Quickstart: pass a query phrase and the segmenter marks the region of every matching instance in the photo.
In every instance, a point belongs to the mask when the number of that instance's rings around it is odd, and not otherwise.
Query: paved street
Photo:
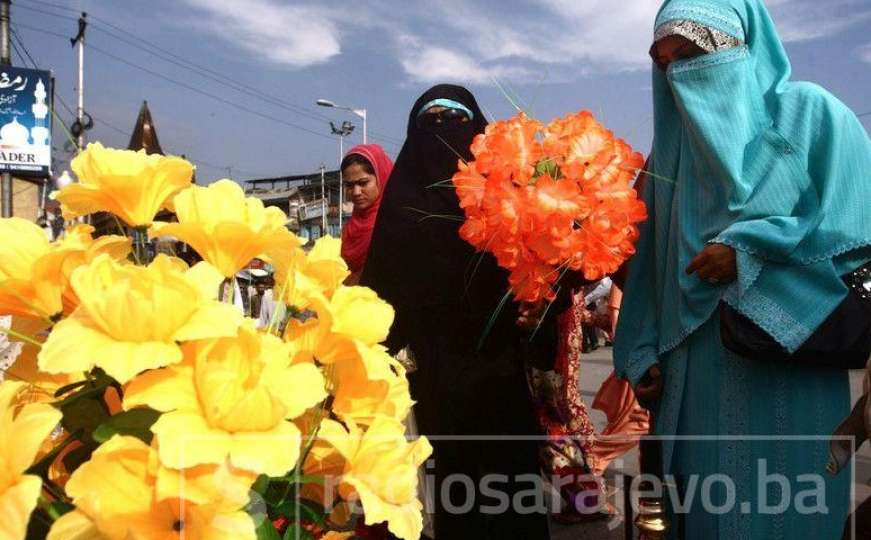
[[[602,521],[568,527],[553,523],[551,538],[555,540],[618,540],[624,538],[623,519],[619,517],[610,521]],[[583,399],[589,407],[598,388],[612,371],[612,348],[601,348],[596,351],[584,356],[581,369],[581,391]],[[605,475],[609,485],[617,491],[611,503],[622,509],[623,492],[619,490],[619,479],[622,474],[635,475],[638,471],[637,450],[630,453],[620,460],[612,464]],[[856,487],[856,499],[860,501],[871,495],[871,487],[867,484],[871,478],[871,448],[867,443],[857,456]],[[853,402],[861,394],[862,372],[853,372],[851,378],[851,391]],[[597,430],[601,430],[605,422],[604,414],[594,409],[592,413]]]

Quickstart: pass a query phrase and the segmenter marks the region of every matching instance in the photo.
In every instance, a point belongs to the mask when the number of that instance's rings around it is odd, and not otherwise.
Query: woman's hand
[[[546,308],[546,303],[543,299],[535,303],[522,302],[518,310],[518,317],[516,323],[518,327],[531,332],[535,330],[540,324]]]
[[[639,402],[647,402],[656,400],[662,395],[662,375],[658,365],[653,365],[642,378],[635,387],[634,392]]]
[[[694,258],[686,269],[687,274],[696,273],[700,279],[714,285],[727,284],[733,282],[737,277],[737,266],[735,250],[729,246],[715,243],[708,245]]]

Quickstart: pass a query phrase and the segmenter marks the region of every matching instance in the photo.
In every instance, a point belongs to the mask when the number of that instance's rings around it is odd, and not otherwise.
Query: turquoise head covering
[[[791,64],[762,0],[667,0],[657,16],[656,27],[682,20],[696,22],[739,39],[744,45],[670,63],[666,71],[653,67],[654,139],[644,196],[652,218],[644,225],[637,255],[631,263],[626,298],[651,296],[647,302],[628,303],[620,316],[625,338],[615,351],[623,366],[635,365],[634,373],[625,373],[633,380],[658,356],[674,348],[711,316],[721,300],[726,300],[791,351],[797,349],[847,294],[840,277],[871,258],[871,142],[855,115],[844,104],[820,87],[807,83],[790,82]],[[737,249],[739,280],[728,286],[712,285],[684,272],[689,263],[709,243],[722,243]]]

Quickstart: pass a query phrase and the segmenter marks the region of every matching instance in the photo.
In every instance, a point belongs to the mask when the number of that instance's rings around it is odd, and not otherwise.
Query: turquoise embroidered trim
[[[671,63],[668,68],[668,74],[670,78],[673,75],[690,71],[694,71],[721,65],[749,57],[749,47],[745,45],[733,48],[702,55],[697,57],[683,60],[677,60]]]
[[[447,108],[460,110],[464,112],[468,115],[470,120],[474,120],[474,113],[467,107],[461,103],[456,101],[444,98],[440,98],[431,101],[422,106],[418,111],[417,116],[420,116],[433,107],[439,106]]]
[[[814,330],[792,317],[776,303],[755,290],[750,290],[739,300],[730,295],[724,296],[724,300],[732,307],[748,318],[755,324],[761,328],[791,353],[796,351]]]

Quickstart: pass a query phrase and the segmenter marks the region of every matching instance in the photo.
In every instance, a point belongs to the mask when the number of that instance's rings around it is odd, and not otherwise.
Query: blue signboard
[[[46,71],[26,69],[9,66],[0,66],[0,171],[12,173],[19,176],[49,176],[51,164],[51,123],[50,108],[52,101],[52,81],[50,72]]]

